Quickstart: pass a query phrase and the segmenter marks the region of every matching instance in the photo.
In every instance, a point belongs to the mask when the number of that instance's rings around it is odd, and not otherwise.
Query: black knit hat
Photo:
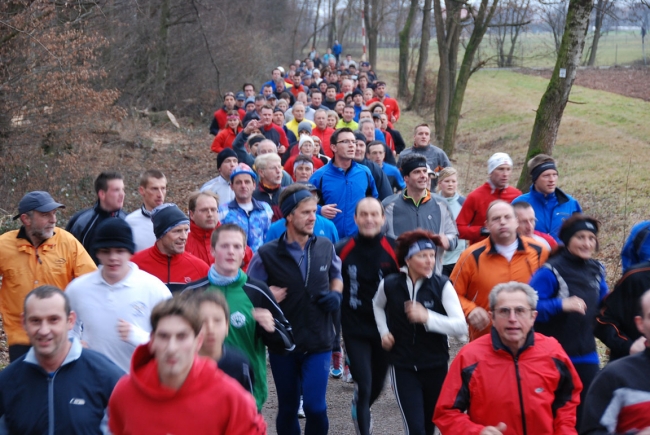
[[[154,228],[154,233],[157,240],[163,237],[168,232],[175,227],[184,224],[189,225],[190,222],[188,217],[173,203],[165,203],[155,208],[152,212],[152,220]]]
[[[126,248],[132,255],[135,251],[135,243],[134,243],[132,230],[129,224],[124,220],[120,218],[109,218],[100,223],[96,229],[92,246],[93,253],[96,255],[97,250],[104,248]]]
[[[223,162],[228,158],[233,157],[237,158],[237,156],[234,150],[230,148],[225,148],[220,152],[218,153],[217,158],[217,169],[219,169]]]

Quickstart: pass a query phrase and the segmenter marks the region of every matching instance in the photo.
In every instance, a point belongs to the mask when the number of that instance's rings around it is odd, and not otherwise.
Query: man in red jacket
[[[367,107],[368,106],[377,101],[383,103],[386,108],[385,114],[386,113],[391,123],[394,124],[399,120],[400,114],[400,110],[398,102],[394,99],[386,96],[386,83],[382,81],[377,81],[375,85],[375,93],[376,97],[371,99],[366,102]]]
[[[152,219],[156,241],[155,245],[134,255],[131,259],[139,268],[155,276],[164,282],[172,293],[182,291],[188,283],[203,277],[207,274],[209,267],[207,263],[186,251],[186,245],[190,228],[190,222],[186,215],[174,204],[166,203],[155,208],[152,213]]]
[[[488,159],[488,179],[484,184],[473,191],[467,196],[459,214],[456,219],[460,239],[468,240],[470,245],[485,239],[490,234],[485,226],[486,214],[489,204],[496,200],[502,200],[510,203],[521,194],[520,190],[508,185],[512,173],[513,161],[507,153],[495,153]]]
[[[253,397],[234,380],[218,369],[214,361],[197,355],[204,338],[197,303],[185,298],[174,298],[159,303],[151,313],[152,332],[150,342],[136,348],[132,361],[130,374],[120,380],[114,390],[109,402],[109,429],[115,435],[129,434],[134,435],[167,434],[244,435],[266,434],[266,423],[257,410]]]

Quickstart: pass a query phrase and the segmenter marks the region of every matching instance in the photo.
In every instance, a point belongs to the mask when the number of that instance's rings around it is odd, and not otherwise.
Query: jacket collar
[[[505,346],[502,341],[495,327],[493,326],[490,331],[493,349],[496,351],[502,350],[516,357],[518,356],[530,347],[534,345],[534,331],[532,327],[527,336],[523,346],[519,349],[516,355],[513,355],[509,347]]]
[[[18,242],[18,244],[24,246],[24,244],[20,242],[20,239],[22,239],[29,243],[32,246],[34,246],[33,243],[29,237],[24,226],[21,226],[17,234],[16,238]],[[52,245],[51,241],[52,237],[50,238],[45,240],[38,246],[48,245]],[[53,234],[53,238],[56,233],[56,231],[54,231]],[[56,230],[56,226],[55,229]]]
[[[551,194],[545,195],[535,189],[534,185],[531,185],[530,190],[531,195],[540,197],[546,200],[555,197],[557,200],[558,204],[563,204],[569,202],[569,196],[559,188],[556,187],[555,191]]]
[[[71,346],[69,351],[66,357],[60,367],[62,367],[80,358],[83,349],[81,343],[76,337],[70,340]],[[24,362],[35,365],[42,368],[39,363],[35,355],[34,347],[31,347],[24,358]]]
[[[211,237],[212,233],[213,233],[214,229],[208,230],[202,228],[197,225],[194,221],[190,220],[190,235],[194,235],[198,238],[201,239],[205,239]]]
[[[524,252],[526,249],[524,242],[518,234],[517,237],[517,242],[518,240],[517,251],[520,252]],[[492,254],[498,254],[498,252],[496,249],[496,244],[495,244],[490,235],[489,240],[489,253]]]

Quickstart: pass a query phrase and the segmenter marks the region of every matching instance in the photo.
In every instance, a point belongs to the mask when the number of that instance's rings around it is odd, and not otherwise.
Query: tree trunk
[[[408,75],[409,43],[412,25],[418,3],[418,0],[411,0],[409,10],[403,27],[399,34],[399,57],[398,88],[398,98],[409,99],[410,93],[408,86]]]
[[[331,0],[330,19],[330,24],[328,34],[328,39],[327,46],[332,47],[336,38],[336,9],[338,4],[338,0]]]
[[[318,25],[319,19],[319,14],[322,0],[318,0],[316,8],[314,24],[314,29],[312,45],[315,48],[317,44]]]
[[[555,67],[546,91],[541,99],[537,112],[526,157],[526,161],[541,153],[552,155],[563,113],[567,103],[580,61],[585,42],[591,11],[593,7],[593,0],[570,0],[563,37]],[[518,182],[518,188],[523,191],[527,191],[530,183],[530,177],[525,164]],[[560,74],[561,69],[565,70],[566,77],[561,79]]]
[[[419,109],[422,103],[424,81],[426,72],[426,67],[428,59],[429,43],[431,36],[430,32],[431,22],[432,0],[425,0],[424,2],[421,39],[420,43],[418,67],[416,73],[413,97],[409,108]]]
[[[368,51],[369,61],[373,68],[376,68],[379,28],[381,19],[380,14],[380,10],[381,0],[363,0],[364,14],[364,19],[366,26],[366,32],[368,36]]]
[[[466,48],[453,96],[445,130],[443,149],[450,158],[454,153],[456,134],[465,92],[470,76],[474,72],[472,66],[475,54],[479,48],[481,41],[496,10],[498,5],[498,0],[494,0],[490,6],[489,0],[482,0],[477,15],[474,20],[474,27]]]
[[[158,104],[166,99],[166,83],[168,71],[168,38],[169,24],[171,15],[170,6],[170,0],[162,0],[160,7],[160,19],[158,31],[158,36],[155,66],[156,64],[155,81],[154,89],[156,89]]]
[[[596,10],[596,14],[594,26],[594,33],[589,57],[587,65],[593,67],[595,64],[598,46],[601,35],[605,12],[605,7],[606,0],[598,0],[595,6]]]

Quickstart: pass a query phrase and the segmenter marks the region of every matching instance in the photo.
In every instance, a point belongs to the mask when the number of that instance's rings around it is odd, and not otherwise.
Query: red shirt
[[[284,170],[295,180],[294,173],[294,165],[297,155],[292,155],[287,161],[284,166]],[[318,169],[324,166],[323,162],[318,158],[312,155],[312,160],[314,164],[314,173]]]
[[[217,153],[221,152],[224,148],[232,148],[232,144],[238,133],[243,130],[241,127],[238,127],[237,132],[228,127],[220,130],[218,134],[215,137],[211,146],[211,151]]]
[[[330,139],[335,130],[329,127],[326,127],[325,130],[321,130],[317,127],[312,129],[312,136],[315,136],[321,139],[321,147],[324,154],[333,159],[333,153],[330,148]]]
[[[396,117],[396,121],[399,120],[400,114],[400,109],[398,104],[396,100],[392,98],[384,97],[383,101],[377,98],[370,99],[366,103],[367,107],[368,106],[375,102],[379,102],[383,103],[386,108],[386,113],[388,117],[388,120],[392,122],[392,116]]]

